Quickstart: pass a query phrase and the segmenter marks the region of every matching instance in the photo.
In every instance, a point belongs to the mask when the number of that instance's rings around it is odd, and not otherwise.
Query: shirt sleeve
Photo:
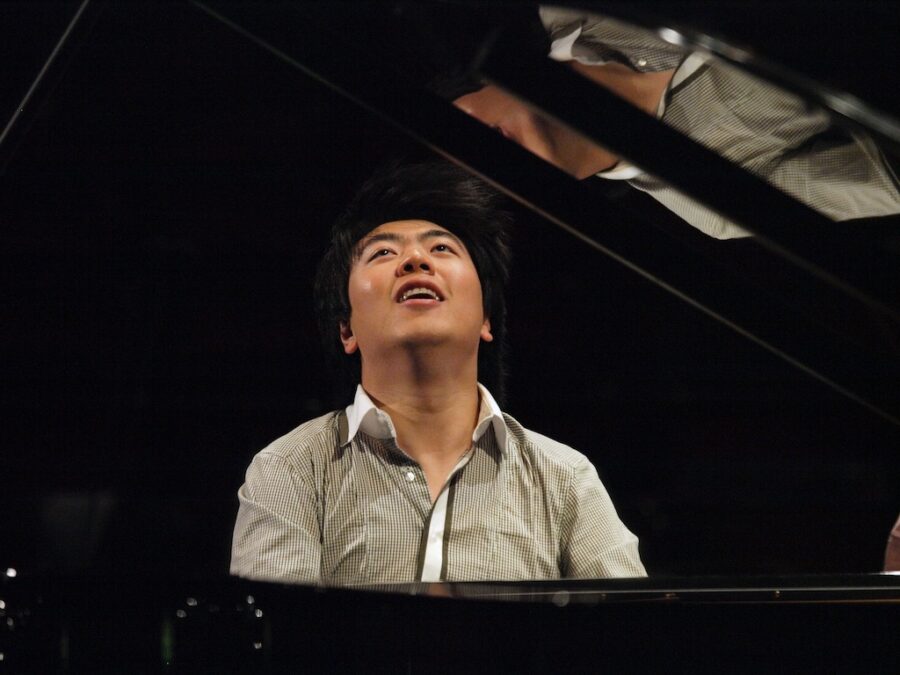
[[[541,20],[551,40],[551,58],[562,61],[575,60],[588,65],[599,65],[610,62],[621,63],[638,72],[655,72],[675,68],[687,53],[685,49],[667,42],[661,38],[653,31],[623,22],[599,13],[588,13],[579,9],[541,6],[539,11]]]
[[[897,186],[897,180],[872,138],[861,135],[853,135],[849,138],[815,137],[801,147],[787,152],[776,162],[757,171],[751,164],[749,168],[777,187],[832,219],[837,221],[897,214],[900,210],[900,193]]]
[[[264,452],[256,456],[247,470],[245,482],[238,491],[239,507],[233,535],[230,573],[234,575],[252,579],[296,583],[319,583],[321,562],[321,529],[319,523],[317,502],[311,476],[305,476],[281,457]]]
[[[561,572],[563,577],[582,578],[641,577],[647,575],[638,552],[638,539],[621,522],[606,490],[602,484],[594,467],[586,458],[582,457],[576,465],[570,490],[567,496],[561,526]]]

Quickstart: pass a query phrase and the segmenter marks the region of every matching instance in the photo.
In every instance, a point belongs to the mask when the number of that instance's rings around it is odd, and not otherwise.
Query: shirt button
[[[643,58],[639,58],[641,59],[638,59],[637,64],[639,67],[643,67],[647,65],[647,60]]]
[[[411,482],[415,480],[415,474],[411,471],[407,471],[405,475],[407,480]]]

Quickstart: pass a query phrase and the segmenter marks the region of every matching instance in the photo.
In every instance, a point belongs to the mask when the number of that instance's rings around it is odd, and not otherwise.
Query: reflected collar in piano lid
[[[345,443],[351,442],[359,431],[378,439],[396,439],[396,431],[389,415],[377,407],[362,387],[358,385],[353,403],[345,409],[347,420],[347,434]],[[507,448],[507,429],[499,406],[486,388],[479,383],[480,405],[478,420],[472,435],[473,443],[480,439],[489,427],[493,428],[497,443],[505,457]]]
[[[613,168],[599,172],[595,175],[602,178],[612,180],[627,180],[643,174],[642,170],[624,160],[620,160]]]
[[[552,41],[548,56],[552,59],[559,61],[567,61],[576,59],[572,51],[575,43],[582,31],[582,26],[579,24],[568,34],[558,38]]]

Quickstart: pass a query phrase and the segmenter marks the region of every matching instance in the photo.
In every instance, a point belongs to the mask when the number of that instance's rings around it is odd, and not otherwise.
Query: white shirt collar
[[[573,49],[576,42],[582,31],[582,26],[579,24],[569,33],[552,41],[549,54],[549,57],[558,61],[566,61],[575,60],[573,53]]]
[[[345,409],[348,424],[347,435],[347,442],[351,441],[359,431],[378,439],[396,439],[396,431],[389,415],[377,407],[362,387],[358,385],[353,403]],[[490,426],[492,427],[499,447],[505,457],[507,450],[507,430],[500,407],[485,387],[479,383],[478,387],[481,394],[478,420],[472,435],[472,443],[480,439]]]
[[[596,175],[605,179],[612,180],[628,180],[643,174],[643,170],[631,164],[625,160],[621,160],[608,170],[598,172]]]

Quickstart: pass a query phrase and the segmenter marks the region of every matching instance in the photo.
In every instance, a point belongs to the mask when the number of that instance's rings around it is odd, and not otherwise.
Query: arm
[[[561,531],[561,573],[563,577],[578,578],[598,578],[647,576],[638,552],[638,539],[625,526],[619,518],[612,503],[593,466],[586,458],[581,457],[576,465],[564,508]]]
[[[321,538],[316,494],[311,476],[305,476],[281,457],[267,452],[263,452],[256,456],[247,470],[245,484],[237,491],[240,504],[234,530],[230,571],[233,575],[255,579],[296,583],[316,583],[320,582]]]
[[[770,166],[763,167],[758,173],[770,183],[836,221],[896,214],[900,212],[900,194],[895,176],[872,139],[861,135],[846,137],[814,137],[802,146],[789,151]]]

